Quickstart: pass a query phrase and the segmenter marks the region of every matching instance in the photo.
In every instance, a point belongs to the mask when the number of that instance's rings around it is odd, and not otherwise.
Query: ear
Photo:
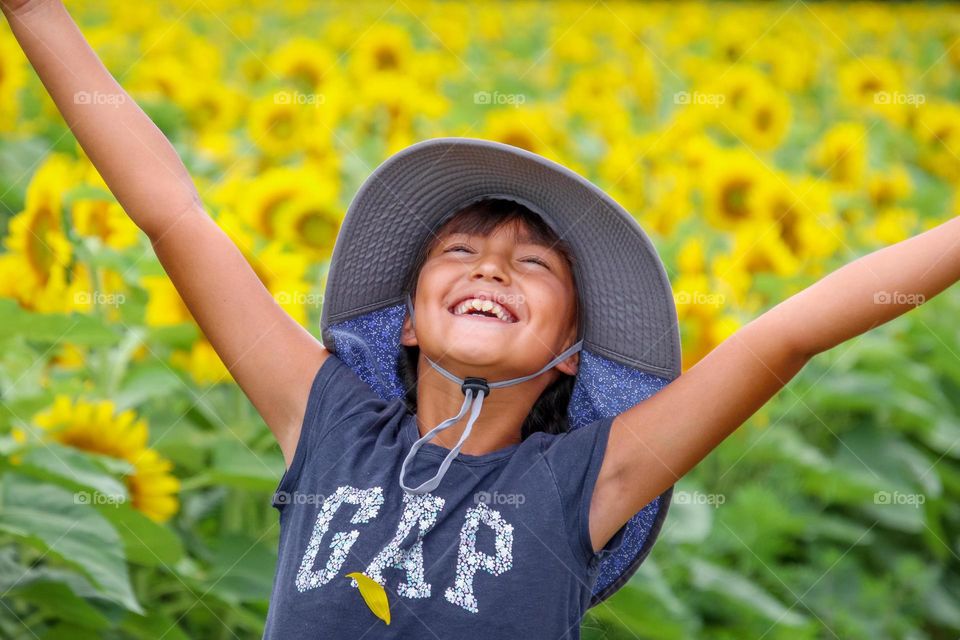
[[[419,346],[416,335],[413,328],[409,313],[405,317],[402,325],[400,342],[404,346]]]
[[[579,367],[579,352],[573,354],[563,361],[555,366],[556,369],[572,376],[576,375]]]
[[[568,357],[556,366],[555,368],[571,376],[576,375],[579,367],[579,357],[581,352],[579,351]],[[565,348],[569,348],[575,342],[577,337],[575,332],[571,332],[569,336]]]

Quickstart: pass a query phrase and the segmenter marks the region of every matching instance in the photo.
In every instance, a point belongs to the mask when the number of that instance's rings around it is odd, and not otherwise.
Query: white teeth
[[[496,303],[489,300],[471,299],[460,302],[454,310],[454,315],[461,315],[472,309],[480,311],[491,312],[502,321],[509,323],[515,322],[513,318],[508,311]]]

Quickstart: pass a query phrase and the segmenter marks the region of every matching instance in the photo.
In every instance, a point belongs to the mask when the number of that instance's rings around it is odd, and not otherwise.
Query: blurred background
[[[960,9],[957,5],[783,2],[748,4],[588,2],[294,2],[179,0],[161,3],[67,1],[68,8],[107,67],[171,140],[191,172],[210,213],[231,236],[284,309],[318,337],[325,273],[340,221],[359,183],[388,155],[427,137],[454,135],[497,139],[555,159],[593,180],[630,211],[658,246],[675,292],[687,369],[747,321],[843,264],[960,214]],[[2,638],[258,638],[263,631],[280,527],[270,499],[284,468],[278,445],[194,323],[139,230],[126,218],[66,126],[4,23],[0,28],[0,630]],[[634,579],[584,620],[583,638],[956,638],[960,632],[960,290],[956,287],[900,318],[815,358],[790,384],[679,483],[660,540]]]

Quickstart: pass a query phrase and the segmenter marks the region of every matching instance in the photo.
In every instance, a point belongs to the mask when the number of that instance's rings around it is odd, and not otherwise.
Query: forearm
[[[796,349],[810,357],[827,350],[903,314],[929,300],[960,279],[960,217],[956,217],[927,231],[890,246],[877,250],[838,269],[802,291],[782,302],[764,315],[779,327],[785,340],[790,340]]]
[[[42,0],[29,3],[17,11],[5,11],[13,32],[34,69],[80,144],[118,201],[133,221],[152,238],[163,232],[177,215],[200,198],[185,167],[170,143],[162,133],[116,81],[95,54],[60,0]]]

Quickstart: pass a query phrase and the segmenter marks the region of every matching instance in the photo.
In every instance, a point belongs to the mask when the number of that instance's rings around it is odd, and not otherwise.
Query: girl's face
[[[419,346],[423,353],[460,377],[480,375],[494,381],[532,374],[577,340],[574,278],[562,254],[548,247],[530,243],[523,237],[524,227],[503,224],[490,236],[457,233],[445,235],[435,242],[420,272],[414,301],[416,332],[411,329],[409,315],[405,320],[401,343],[407,346]],[[509,315],[506,319],[462,313],[462,301],[479,296],[496,303]],[[577,353],[554,367],[570,375],[576,374]]]

